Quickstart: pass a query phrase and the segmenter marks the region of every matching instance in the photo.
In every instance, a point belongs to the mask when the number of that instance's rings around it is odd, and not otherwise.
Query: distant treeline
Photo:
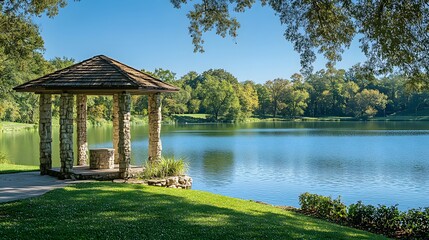
[[[358,64],[347,70],[340,70],[332,68],[319,71],[306,77],[296,73],[288,79],[280,79],[268,80],[262,84],[251,81],[240,81],[230,73],[222,69],[211,69],[201,73],[192,71],[179,78],[172,71],[159,68],[152,72],[144,71],[166,82],[182,88],[179,93],[169,93],[163,95],[163,116],[168,117],[175,114],[193,113],[201,113],[208,114],[212,121],[242,121],[254,116],[262,118],[272,117],[277,118],[317,117],[332,116],[347,116],[359,118],[370,118],[376,116],[384,116],[399,112],[411,114],[427,107],[429,103],[429,92],[419,92],[407,90],[406,86],[407,78],[400,75],[391,75],[379,78],[367,74]],[[38,122],[38,96],[31,93],[17,93],[12,90],[14,86],[68,66],[74,63],[74,59],[64,58],[56,58],[48,61],[43,58],[41,54],[34,54],[31,58],[17,61],[5,59],[0,67],[0,120],[30,123]],[[89,120],[96,121],[110,120],[112,115],[112,98],[107,96],[93,96],[88,98]],[[132,114],[147,115],[147,96],[132,96]],[[54,96],[53,113],[54,117],[59,115],[59,96]]]

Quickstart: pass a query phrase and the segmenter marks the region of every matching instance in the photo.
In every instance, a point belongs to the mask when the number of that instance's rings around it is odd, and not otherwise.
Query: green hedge
[[[405,212],[400,211],[396,205],[388,207],[384,205],[373,206],[364,204],[360,201],[347,207],[343,202],[342,204],[340,197],[333,199],[329,197],[309,193],[305,193],[300,195],[299,199],[302,212],[308,214],[344,225],[347,225],[392,237],[407,239],[429,239],[429,208],[411,209]]]

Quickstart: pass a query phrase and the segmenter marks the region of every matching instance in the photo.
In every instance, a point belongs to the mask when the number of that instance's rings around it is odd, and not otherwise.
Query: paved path
[[[63,180],[58,180],[57,178],[45,175],[46,176],[41,176],[37,170],[36,172],[27,172],[7,174],[0,174],[0,202],[5,202],[32,197],[38,196],[43,194],[49,191],[54,189],[63,187],[69,184],[82,182],[83,181]]]

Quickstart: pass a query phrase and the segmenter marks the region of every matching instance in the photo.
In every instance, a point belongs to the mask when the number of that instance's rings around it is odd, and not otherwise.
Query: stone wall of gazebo
[[[60,95],[60,161],[61,163],[60,172],[64,178],[69,178],[73,172],[74,150],[73,152],[74,141],[73,137],[74,119],[74,107],[76,104],[76,125],[77,165],[85,165],[89,164],[88,157],[87,128],[86,124],[87,116],[87,96],[82,94],[77,94],[76,99],[74,94],[64,93]],[[119,164],[119,170],[121,177],[126,178],[130,176],[131,144],[131,95],[127,93],[121,93],[113,95],[113,137],[112,141],[115,154],[115,164]],[[40,94],[39,115],[40,155],[40,166],[41,174],[45,176],[52,167],[52,98],[52,94]],[[152,93],[148,95],[149,103],[149,149],[148,160],[155,162],[161,159],[162,146],[160,137],[161,127],[161,100],[160,93]]]

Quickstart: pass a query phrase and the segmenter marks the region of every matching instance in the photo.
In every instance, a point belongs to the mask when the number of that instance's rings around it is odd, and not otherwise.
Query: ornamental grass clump
[[[146,162],[143,166],[144,170],[142,174],[142,178],[144,179],[163,178],[170,176],[174,176],[183,175],[185,174],[188,168],[188,166],[185,160],[181,158],[177,159],[173,158],[175,157],[171,157],[169,158],[162,158],[160,162],[153,163],[149,162]]]

